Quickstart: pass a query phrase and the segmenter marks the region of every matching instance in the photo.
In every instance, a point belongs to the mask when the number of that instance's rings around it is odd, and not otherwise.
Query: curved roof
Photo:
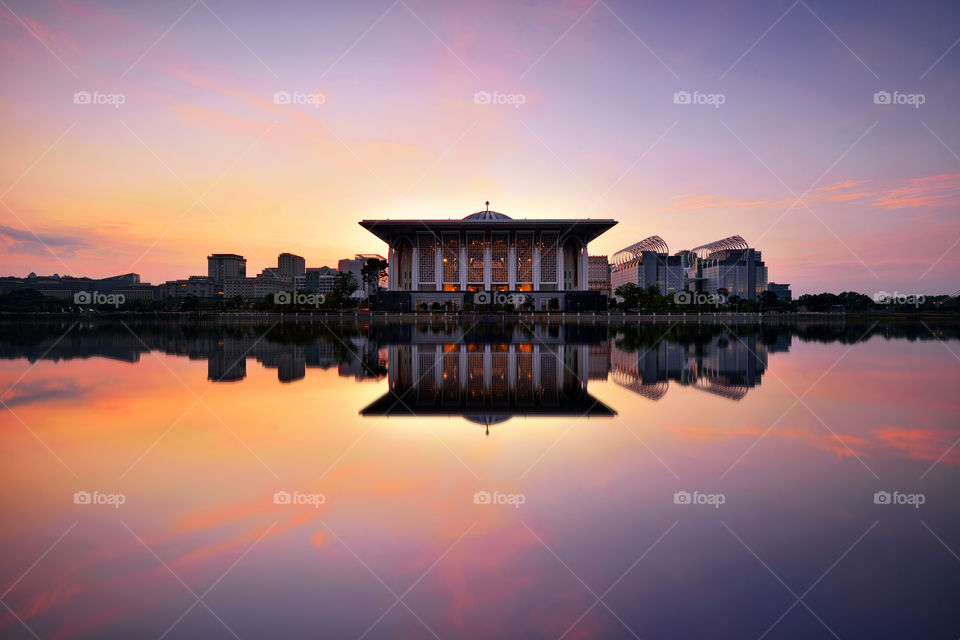
[[[621,266],[626,264],[639,257],[645,251],[652,251],[663,254],[668,254],[669,250],[665,241],[658,236],[652,236],[647,238],[622,249],[613,255],[611,261],[614,265]]]
[[[715,252],[729,250],[740,250],[749,248],[748,244],[740,235],[735,235],[697,247],[691,250],[700,260],[708,257]]]
[[[492,221],[513,220],[508,216],[498,212],[486,210],[471,214],[463,218],[464,220],[479,221]]]

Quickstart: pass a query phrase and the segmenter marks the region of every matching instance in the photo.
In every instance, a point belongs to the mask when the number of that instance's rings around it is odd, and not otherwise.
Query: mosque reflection
[[[388,392],[360,412],[365,416],[425,415],[436,416],[462,416],[472,421],[487,425],[503,422],[515,416],[562,416],[611,417],[617,412],[587,393],[589,358],[587,345],[508,344],[429,344],[395,345],[388,347]]]

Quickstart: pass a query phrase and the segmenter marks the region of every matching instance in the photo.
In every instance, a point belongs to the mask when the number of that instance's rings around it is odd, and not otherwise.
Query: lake
[[[960,634],[960,394],[960,328],[955,324],[881,321],[751,327],[670,322],[622,325],[471,322],[224,325],[130,319],[0,323],[0,464],[3,519],[0,528],[0,637],[20,638],[957,638]]]

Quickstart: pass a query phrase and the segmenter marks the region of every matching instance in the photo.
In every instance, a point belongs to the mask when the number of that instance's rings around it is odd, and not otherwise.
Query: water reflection
[[[741,400],[750,389],[760,384],[761,378],[766,371],[768,354],[789,349],[792,337],[788,335],[779,336],[774,344],[765,344],[753,334],[742,338],[730,332],[725,332],[704,343],[682,343],[663,341],[646,348],[627,350],[614,343],[612,347],[610,369],[612,378],[615,383],[651,400],[659,400],[666,394],[671,381],[736,401]]]
[[[960,567],[950,549],[960,550],[957,366],[957,327],[947,325],[843,324],[764,328],[684,325],[459,325],[455,323],[327,326],[306,323],[257,326],[98,323],[0,326],[0,467],[3,483],[0,576],[8,592],[1,597],[0,638],[234,637],[259,637],[432,638],[711,637],[840,638],[957,637]],[[77,491],[124,494],[121,508],[72,502]],[[676,503],[677,492],[725,495],[722,507]],[[924,494],[923,507],[875,503],[874,494]],[[278,491],[325,496],[323,504],[277,503]],[[522,506],[477,502],[477,492],[524,496]],[[200,606],[184,586],[205,597]]]

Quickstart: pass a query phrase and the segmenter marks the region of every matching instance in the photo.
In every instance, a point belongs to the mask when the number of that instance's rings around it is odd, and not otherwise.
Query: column
[[[514,291],[517,289],[517,267],[516,234],[515,232],[511,232],[508,237],[508,252],[507,256],[508,264],[508,286],[509,290]]]
[[[488,291],[492,291],[492,235],[485,232],[484,235],[484,247],[483,251],[484,261],[484,267],[483,276],[484,290]]]
[[[558,274],[557,279],[559,291],[565,291],[565,266],[563,246],[558,241],[557,260]]]
[[[411,291],[419,291],[420,262],[419,264],[419,240],[417,236],[414,236],[414,243],[412,251],[411,278]]]
[[[532,271],[533,291],[540,291],[540,274],[541,266],[540,261],[541,259],[539,243],[540,239],[538,232],[533,235],[532,260]]]
[[[579,290],[584,291],[589,290],[589,256],[585,243],[581,250],[580,263],[580,274],[578,274],[577,282]]]
[[[467,250],[464,243],[465,239],[465,233],[458,233],[459,257],[458,263],[459,271],[459,291],[466,291],[467,277]]]
[[[388,286],[391,291],[395,291],[397,288],[397,275],[396,271],[397,265],[397,259],[396,252],[392,244],[388,249]]]

